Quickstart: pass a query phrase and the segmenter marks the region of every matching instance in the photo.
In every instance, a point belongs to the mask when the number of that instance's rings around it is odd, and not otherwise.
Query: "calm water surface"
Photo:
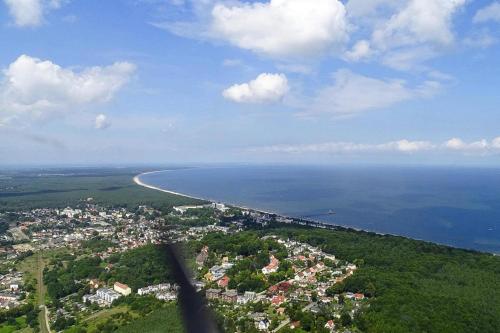
[[[379,232],[395,234],[471,249],[500,253],[500,169],[444,168],[330,167],[247,166],[243,167],[213,167],[176,170],[140,176],[141,180],[147,184],[193,196],[240,205],[296,217],[305,217],[329,223]],[[328,214],[332,209],[336,214]]]

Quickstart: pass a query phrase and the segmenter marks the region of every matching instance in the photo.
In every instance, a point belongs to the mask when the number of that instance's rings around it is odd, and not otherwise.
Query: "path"
[[[38,302],[38,306],[40,310],[39,316],[40,330],[43,333],[51,333],[48,317],[48,310],[45,304],[45,288],[43,280],[43,272],[45,264],[41,255],[41,252],[37,252],[37,286]]]

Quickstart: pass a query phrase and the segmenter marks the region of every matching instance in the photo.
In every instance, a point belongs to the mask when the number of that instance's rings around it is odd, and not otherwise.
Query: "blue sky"
[[[463,0],[349,0],[269,0],[265,1],[185,0],[2,0],[0,5],[0,69],[0,164],[59,164],[221,162],[467,164],[498,165],[500,159],[500,2]]]

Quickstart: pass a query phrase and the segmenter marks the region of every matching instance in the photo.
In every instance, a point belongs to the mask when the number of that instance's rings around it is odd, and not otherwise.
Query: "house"
[[[201,251],[197,256],[196,258],[196,262],[198,266],[203,266],[208,257],[208,250],[209,250],[208,246],[204,246]]]
[[[273,273],[278,271],[279,265],[279,260],[272,255],[270,257],[270,263],[266,267],[262,268],[262,273],[264,274],[268,274]]]
[[[285,302],[285,300],[286,300],[284,295],[276,295],[272,297],[271,300],[272,305],[278,306]]]
[[[238,296],[236,290],[229,290],[227,291],[222,293],[221,298],[224,302],[232,303],[236,303],[237,301]]]
[[[217,289],[210,289],[206,290],[206,297],[208,300],[219,299],[221,294],[221,290]]]
[[[18,299],[18,295],[15,294],[10,292],[3,292],[1,293],[0,294],[0,300],[5,302],[5,301],[9,302],[16,301]]]
[[[257,322],[256,323],[256,328],[259,330],[263,331],[267,331],[270,325],[269,319],[265,318]]]
[[[325,325],[324,327],[332,332],[334,331],[335,327],[334,321],[333,320],[329,320]]]
[[[230,278],[226,275],[220,279],[217,283],[219,287],[224,288],[226,288],[227,287],[230,280]]]
[[[291,323],[290,326],[291,329],[300,328],[301,324],[300,321],[295,321]]]
[[[101,283],[100,284],[99,280],[95,279],[91,279],[89,282],[89,285],[91,289],[98,289],[100,287]]]
[[[127,296],[131,294],[131,289],[128,285],[120,283],[121,282],[115,282],[113,288],[115,291],[123,295],[123,296]]]
[[[363,300],[365,298],[364,294],[359,293],[355,293],[354,295],[354,299],[359,300]]]

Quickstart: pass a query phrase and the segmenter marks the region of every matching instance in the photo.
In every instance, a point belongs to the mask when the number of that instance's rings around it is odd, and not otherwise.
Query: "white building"
[[[101,288],[97,290],[96,295],[101,299],[109,303],[111,303],[121,297],[121,295],[115,291],[111,289],[107,288]]]
[[[114,291],[118,292],[119,293],[124,296],[127,296],[131,294],[131,289],[128,285],[120,283],[121,282],[115,282],[113,287]]]

